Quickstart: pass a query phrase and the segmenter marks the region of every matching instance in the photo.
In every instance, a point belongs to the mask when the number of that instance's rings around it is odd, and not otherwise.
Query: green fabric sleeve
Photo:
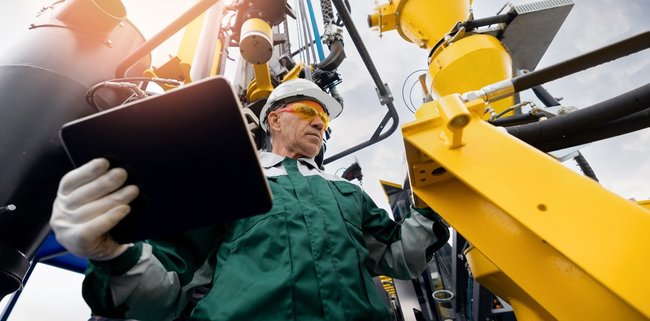
[[[123,274],[133,267],[138,261],[142,252],[142,242],[136,243],[119,256],[109,261],[100,261],[90,260],[85,274],[86,276],[82,284],[82,295],[91,308],[94,314],[112,318],[124,318],[124,314],[126,310],[124,307],[119,308],[115,306],[113,302],[109,283],[111,277]]]
[[[131,318],[149,321],[152,317],[158,320],[170,320],[187,305],[187,301],[195,288],[209,283],[210,279],[206,277],[214,267],[214,253],[217,249],[221,227],[208,227],[172,236],[138,243],[113,260],[103,262],[91,261],[82,286],[82,295],[95,315],[114,318]]]
[[[416,277],[427,267],[427,262],[431,260],[435,251],[444,245],[450,236],[447,228],[437,214],[430,208],[410,210],[400,225],[391,220],[385,210],[378,208],[368,195],[360,191],[363,195],[363,207],[364,223],[363,227],[366,243],[368,247],[371,271],[376,274],[381,274],[400,279],[407,279]]]

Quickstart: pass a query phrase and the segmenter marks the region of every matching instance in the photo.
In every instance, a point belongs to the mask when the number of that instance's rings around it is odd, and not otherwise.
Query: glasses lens
[[[323,112],[319,111],[312,106],[300,104],[293,105],[293,110],[304,119],[309,120],[313,119],[314,116],[318,116],[324,124],[324,128],[327,128],[329,120],[329,117]]]

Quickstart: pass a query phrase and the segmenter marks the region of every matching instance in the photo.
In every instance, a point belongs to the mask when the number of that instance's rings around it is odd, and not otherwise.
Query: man
[[[106,233],[129,212],[128,203],[138,195],[136,186],[122,187],[128,174],[122,169],[110,169],[107,160],[96,159],[66,175],[61,181],[51,221],[58,240],[73,253],[91,259],[83,286],[83,296],[97,315],[144,320],[172,320],[184,310],[194,289],[210,284],[210,289],[191,311],[191,320],[390,320],[390,315],[372,281],[372,276],[380,274],[407,279],[417,277],[424,269],[433,252],[445,243],[448,237],[447,229],[430,209],[414,212],[399,226],[357,186],[321,171],[313,159],[319,152],[329,120],[338,116],[342,109],[338,102],[307,80],[300,79],[282,83],[273,91],[261,112],[262,126],[271,136],[272,152],[260,152],[260,159],[274,197],[273,208],[267,213],[235,221],[225,226],[213,226],[162,239],[127,245],[116,244]]]

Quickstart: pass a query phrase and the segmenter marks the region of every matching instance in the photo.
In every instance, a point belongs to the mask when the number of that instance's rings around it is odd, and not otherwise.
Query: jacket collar
[[[260,161],[263,168],[268,169],[276,166],[282,162],[286,157],[269,152],[264,151],[260,151],[259,154]],[[298,159],[299,162],[312,168],[312,169],[316,169],[320,171],[314,159],[312,158],[307,158],[303,157]]]

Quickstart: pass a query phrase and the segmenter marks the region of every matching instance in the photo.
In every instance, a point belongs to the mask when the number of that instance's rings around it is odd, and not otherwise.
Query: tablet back
[[[140,196],[131,203],[132,212],[110,232],[114,239],[124,243],[164,236],[200,227],[213,225],[265,212],[271,208],[271,195],[249,132],[243,117],[240,105],[230,85],[224,78],[214,77],[194,83],[68,123],[61,128],[60,137],[69,156],[76,167],[98,157],[108,158],[112,167],[124,167],[130,175],[126,184],[134,184],[140,187]]]

